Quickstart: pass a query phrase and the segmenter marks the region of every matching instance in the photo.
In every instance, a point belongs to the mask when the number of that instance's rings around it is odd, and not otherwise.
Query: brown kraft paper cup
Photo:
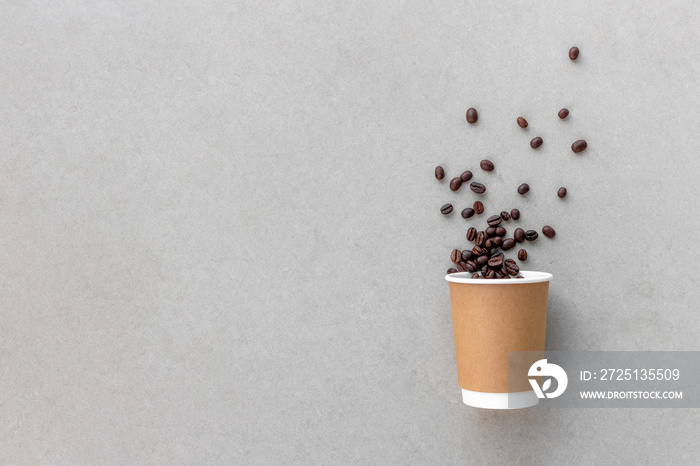
[[[520,379],[509,387],[509,351],[544,351],[549,281],[553,278],[551,274],[540,272],[520,272],[524,279],[471,279],[471,273],[454,273],[446,276],[450,290],[458,379],[459,386],[463,389],[463,401],[469,405],[492,408],[508,406],[508,393],[520,392],[527,395],[531,401],[521,407],[532,406],[538,402],[527,379]],[[485,396],[489,394],[505,394],[506,406],[495,406],[489,401],[481,402],[482,395],[472,392],[482,392]],[[468,396],[477,396],[476,404],[468,401]]]

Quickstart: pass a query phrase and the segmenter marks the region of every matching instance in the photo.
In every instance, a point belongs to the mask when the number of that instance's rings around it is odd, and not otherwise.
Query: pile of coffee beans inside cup
[[[482,231],[472,226],[466,232],[466,240],[474,245],[471,249],[453,249],[449,257],[453,265],[447,270],[447,274],[462,272],[472,273],[471,279],[498,279],[523,278],[518,263],[513,258],[506,258],[505,252],[517,249],[517,261],[524,262],[529,257],[526,249],[518,246],[526,242],[536,241],[540,234],[535,230],[524,230],[518,227],[513,230],[512,236],[508,235],[509,222],[518,222],[521,216],[519,209],[514,209],[489,216],[486,221],[487,225]],[[470,190],[477,195],[485,194],[487,187],[483,184],[472,180],[474,174],[470,171],[464,171],[458,176],[453,177],[449,183],[450,189],[455,192],[459,190],[463,183],[471,182],[469,186]],[[462,218],[467,219],[485,214],[485,205],[477,199],[471,207],[465,207],[461,212]],[[573,152],[579,154],[587,148],[587,141],[578,139],[570,145]],[[466,121],[472,126],[478,122],[477,109],[469,108],[466,113]],[[545,225],[541,229],[543,235],[551,240],[557,232],[551,226]],[[482,160],[479,167],[486,172],[494,171],[495,164],[488,160]],[[445,180],[446,174],[442,165],[435,168],[435,178],[440,181]],[[544,140],[540,137],[535,137],[530,142],[531,149],[537,149],[542,146]],[[517,194],[524,196],[529,192],[530,186],[524,183],[517,187]],[[440,210],[443,215],[450,215],[454,209],[451,203],[442,206]],[[579,49],[573,46],[569,52],[569,57],[573,62],[579,57]],[[519,127],[524,129],[528,127],[528,121],[521,116],[515,120]],[[569,109],[563,108],[556,115],[563,120],[569,116]],[[562,199],[566,197],[567,189],[561,186],[555,194]]]

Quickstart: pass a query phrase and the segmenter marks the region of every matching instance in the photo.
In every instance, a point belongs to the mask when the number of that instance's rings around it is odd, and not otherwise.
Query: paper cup
[[[553,278],[549,273],[526,271],[520,273],[524,279],[471,279],[471,273],[457,273],[446,275],[450,291],[456,354],[458,381],[465,404],[476,407],[496,409],[522,408],[537,405],[538,398],[526,379],[509,387],[509,351],[544,351],[549,281]]]

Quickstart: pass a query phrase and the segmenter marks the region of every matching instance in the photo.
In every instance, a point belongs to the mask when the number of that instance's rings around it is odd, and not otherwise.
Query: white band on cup
[[[490,409],[515,409],[531,407],[537,405],[539,401],[534,391],[530,391],[506,393],[497,393],[479,392],[462,389],[463,402],[468,405],[474,407]]]

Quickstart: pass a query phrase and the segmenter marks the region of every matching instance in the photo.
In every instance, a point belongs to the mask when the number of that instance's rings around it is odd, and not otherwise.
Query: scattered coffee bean
[[[505,228],[498,226],[495,230],[495,235],[497,236],[501,236],[501,237],[505,236],[507,231],[506,230]]]
[[[465,265],[466,269],[466,271],[471,272],[473,272],[477,270],[478,268],[477,264],[474,261],[470,260],[471,261],[466,261]]]
[[[494,249],[493,248],[496,246],[491,238],[485,240],[484,245],[483,247],[488,250]]]
[[[489,258],[488,256],[484,255],[477,257],[476,262],[479,267],[483,266],[488,262]]]
[[[520,270],[518,265],[511,259],[507,259],[505,263],[506,272],[510,275],[514,276],[518,274]]]
[[[456,191],[460,188],[462,184],[462,180],[459,178],[453,178],[450,182],[450,188],[452,191]]]
[[[461,216],[465,219],[471,218],[475,213],[475,211],[471,208],[466,208],[461,212]]]
[[[531,148],[535,149],[539,148],[542,144],[543,143],[543,139],[540,137],[536,137],[532,139],[530,143]]]
[[[475,108],[469,108],[466,113],[466,118],[467,122],[471,124],[475,124],[476,123],[478,119],[478,114]]]
[[[500,257],[502,260],[504,257],[504,253],[500,252],[500,253],[495,254],[491,256],[491,258],[495,258]]]
[[[517,228],[514,232],[514,238],[516,242],[521,243],[524,241],[525,237],[525,231],[521,228]]]
[[[477,233],[477,238],[476,236],[475,244],[478,246],[483,246],[484,243],[486,239],[486,235],[484,231],[481,231]]]
[[[492,258],[488,260],[488,263],[489,267],[494,268],[499,268],[503,263],[503,259],[501,258]]]
[[[445,172],[443,168],[444,167],[438,166],[435,169],[435,175],[436,179],[441,180],[443,180],[445,176]]]
[[[492,270],[488,269],[486,273],[486,278],[491,279],[495,279],[496,277],[496,273]]]
[[[527,193],[528,193],[530,188],[528,184],[524,183],[520,185],[517,190],[520,195],[524,195]]]
[[[515,220],[519,220],[520,218],[520,211],[517,209],[512,209],[510,213],[512,219]]]
[[[480,201],[475,201],[473,205],[473,208],[476,214],[479,215],[483,214],[484,212],[484,206],[482,202]]]
[[[565,187],[561,187],[557,192],[558,197],[563,199],[564,198],[565,198],[567,194],[567,190]]]
[[[511,215],[507,211],[503,211],[500,213],[500,217],[505,221],[509,221],[511,219]]]
[[[542,228],[542,232],[546,237],[551,239],[552,238],[554,237],[556,233],[554,229],[551,226],[547,225]]]
[[[512,249],[515,245],[516,244],[514,239],[512,238],[508,238],[504,240],[501,246],[502,249],[504,250],[508,250]]]
[[[471,242],[475,240],[477,232],[476,228],[472,227],[470,227],[467,232],[466,235],[466,239]]]
[[[471,250],[463,250],[461,253],[461,260],[465,262],[471,259],[473,254],[472,254]]]
[[[526,128],[528,125],[528,123],[526,119],[522,117],[518,117],[517,120],[517,124],[522,128]]]
[[[466,182],[470,180],[472,177],[473,176],[471,171],[464,171],[460,176],[460,180],[461,178],[462,182]]]
[[[579,50],[578,48],[574,46],[575,47],[571,47],[569,51],[569,56],[570,60],[574,61],[577,60],[577,59],[579,55]]]
[[[460,250],[456,249],[454,249],[451,253],[450,258],[452,262],[456,264],[460,262],[462,259],[462,254]]]
[[[458,273],[458,270],[454,268],[451,268],[447,269],[447,274],[450,275],[448,274]]]
[[[560,119],[564,119],[568,117],[569,113],[568,109],[564,108],[562,108],[558,113],[558,115]]]
[[[502,269],[497,272],[501,279],[510,279],[510,277],[508,274],[506,269]]]
[[[496,236],[496,227],[489,227],[487,228],[486,228],[485,232],[489,238],[490,237]]]
[[[583,151],[587,148],[587,142],[584,140],[578,140],[573,143],[571,147],[573,152],[575,153],[579,153]]]
[[[538,237],[538,233],[534,230],[527,230],[525,233],[525,239],[528,241],[533,241],[537,239]]]
[[[500,224],[501,224],[502,220],[500,216],[498,215],[493,215],[487,219],[487,222],[489,226],[494,226],[494,227]]]
[[[524,249],[520,249],[517,254],[518,259],[521,261],[526,261],[528,255],[526,250]]]
[[[477,279],[481,277],[479,275],[478,273],[474,273],[471,278],[473,279]]]
[[[457,269],[461,272],[469,272],[469,269],[467,263],[463,262],[459,262],[457,265]]]
[[[487,160],[482,160],[480,163],[480,167],[485,171],[490,172],[494,170],[494,165],[491,161]]]
[[[486,191],[486,187],[483,184],[475,182],[470,183],[470,188],[474,193],[478,194],[482,194]]]
[[[488,264],[484,264],[480,269],[481,272],[484,277],[485,278],[486,278],[485,276],[486,274],[489,270]]]
[[[440,210],[443,215],[447,215],[451,213],[453,210],[453,206],[450,204],[446,204],[442,206]]]
[[[496,236],[491,240],[494,247],[501,247],[503,241],[503,237],[499,236]]]
[[[476,245],[472,250],[473,254],[476,256],[484,256],[488,255],[488,251],[478,245]]]

